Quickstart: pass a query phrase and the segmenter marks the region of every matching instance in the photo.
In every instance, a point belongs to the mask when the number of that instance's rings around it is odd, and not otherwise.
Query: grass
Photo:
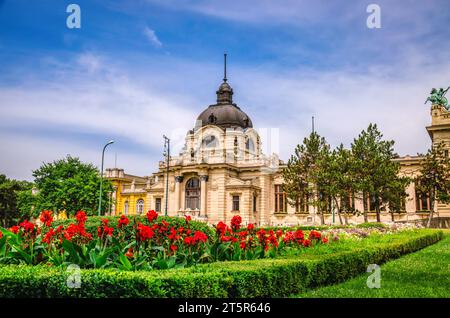
[[[450,298],[450,230],[446,230],[445,235],[443,240],[419,251],[389,262],[381,266],[381,285],[379,289],[367,287],[366,281],[371,273],[366,273],[340,284],[319,288],[310,290],[297,296],[303,298],[375,298],[379,297],[390,298],[408,298],[441,297]]]

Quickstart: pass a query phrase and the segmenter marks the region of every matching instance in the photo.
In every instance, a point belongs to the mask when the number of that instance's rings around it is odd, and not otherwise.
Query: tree
[[[368,196],[374,199],[377,222],[381,222],[380,213],[381,209],[394,200],[394,197],[398,196],[402,191],[405,192],[405,188],[400,188],[408,182],[406,178],[399,175],[400,169],[400,164],[394,160],[397,156],[393,149],[394,141],[390,140],[382,140],[383,136],[375,124],[370,124],[367,129],[362,131],[352,144],[351,148],[355,161],[354,170],[358,183],[357,187],[359,191],[363,193],[363,200]],[[366,223],[368,220],[366,211],[364,211],[364,219]]]
[[[19,192],[24,190],[31,189],[31,183],[24,181],[13,180],[9,179],[4,175],[0,174],[0,223],[3,227],[7,227],[15,223],[19,220],[21,216],[19,210],[17,202],[17,196]]]
[[[327,194],[331,199],[338,214],[340,223],[343,224],[342,217],[342,212],[344,212],[345,224],[348,224],[347,213],[348,212],[353,209],[353,205],[349,202],[353,200],[356,187],[356,177],[354,173],[354,159],[351,151],[347,149],[346,150],[342,144],[331,152],[324,152],[325,155],[320,158],[318,164],[318,182],[323,192]]]
[[[318,179],[318,161],[330,150],[324,138],[313,132],[309,137],[304,139],[302,144],[297,146],[294,153],[288,161],[286,168],[283,171],[283,176],[284,182],[283,187],[289,204],[294,205],[298,204],[302,197],[309,198],[311,204],[317,206],[320,214],[322,225],[324,222],[324,207],[326,202],[327,196],[322,192],[321,185]]]
[[[96,167],[91,164],[82,163],[78,158],[67,156],[66,158],[49,163],[45,163],[38,169],[33,172],[34,182],[37,189],[37,194],[33,197],[30,192],[22,192],[19,197],[20,205],[28,209],[30,214],[39,214],[41,210],[51,210],[55,212],[63,210],[69,215],[73,215],[79,210],[83,210],[92,215],[97,213],[98,209],[98,202],[100,191],[100,174]],[[112,189],[112,184],[107,180],[103,180],[102,200],[104,203],[105,211],[108,207],[108,196]],[[33,204],[28,203],[33,199]]]
[[[428,228],[431,224],[431,220],[433,216],[435,206],[435,202],[446,204],[450,203],[450,161],[449,157],[445,155],[444,144],[441,142],[430,148],[420,164],[420,174],[415,181],[417,191],[423,195],[428,195],[430,199],[430,214],[427,223]]]

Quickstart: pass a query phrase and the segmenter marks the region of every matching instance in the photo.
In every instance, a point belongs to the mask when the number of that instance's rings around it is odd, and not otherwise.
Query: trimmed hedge
[[[90,233],[96,235],[98,226],[100,226],[102,219],[109,219],[109,226],[116,228],[119,220],[120,216],[88,216],[85,226],[86,230]],[[215,231],[213,227],[208,224],[204,222],[196,221],[193,220],[189,222],[189,226],[191,230],[198,230],[203,232],[209,236],[214,235]],[[180,217],[171,217],[159,216],[157,221],[166,221],[172,226],[176,227],[185,226],[186,222],[184,218]],[[57,220],[53,222],[52,226],[55,227],[62,225],[65,227],[72,223],[76,223],[76,218],[70,218],[63,220]],[[128,216],[131,225],[134,222],[143,222],[147,219],[145,215],[132,215]]]
[[[158,271],[145,271],[129,272],[114,270],[81,270],[81,289],[68,289],[66,282],[69,274],[62,269],[45,266],[20,266],[14,265],[0,266],[0,297],[184,297],[284,297],[301,292],[308,288],[341,282],[366,271],[368,264],[374,263],[379,265],[387,261],[418,250],[439,241],[443,236],[443,232],[428,229],[411,231],[365,239],[357,242],[360,246],[349,251],[347,245],[342,242],[342,248],[323,254],[305,254],[290,258],[234,262],[218,262],[189,268]]]

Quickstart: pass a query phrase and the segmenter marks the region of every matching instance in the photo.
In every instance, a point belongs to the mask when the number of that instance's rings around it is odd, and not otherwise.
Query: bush
[[[284,297],[304,291],[306,288],[341,282],[366,271],[367,265],[372,263],[381,264],[404,254],[413,252],[439,241],[443,236],[442,231],[428,230],[404,231],[403,232],[370,238],[355,243],[349,251],[350,243],[342,242],[342,248],[331,253],[313,254],[281,259],[264,259],[252,261],[228,262],[219,262],[182,269],[175,269],[159,271],[147,271],[125,272],[110,269],[106,270],[93,269],[89,270],[81,270],[81,289],[70,289],[65,285],[69,274],[62,269],[43,266],[0,266],[0,297],[175,297]]]
[[[356,225],[356,227],[361,228],[371,228],[384,229],[388,227],[388,226],[382,223],[372,222],[366,222],[368,223],[363,223]]]

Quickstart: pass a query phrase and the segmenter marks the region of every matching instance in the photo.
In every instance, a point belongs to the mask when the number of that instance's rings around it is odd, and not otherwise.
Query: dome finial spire
[[[227,53],[224,53],[224,76],[223,81],[226,82],[227,80]]]

